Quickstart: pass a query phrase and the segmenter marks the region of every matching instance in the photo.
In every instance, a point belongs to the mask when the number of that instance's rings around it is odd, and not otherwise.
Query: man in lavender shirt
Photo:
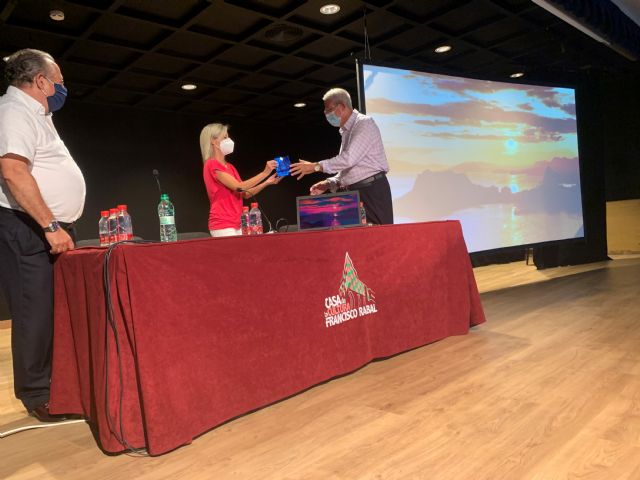
[[[298,163],[291,165],[291,174],[299,179],[308,174],[323,172],[335,175],[313,185],[310,190],[312,195],[340,189],[359,191],[361,200],[365,206],[368,222],[376,224],[393,224],[393,210],[390,186],[386,174],[389,168],[379,129],[372,118],[359,112],[352,107],[350,95],[345,89],[333,88],[323,96],[325,117],[332,126],[339,127],[342,138],[339,154],[334,157],[317,162],[310,162],[300,159]]]

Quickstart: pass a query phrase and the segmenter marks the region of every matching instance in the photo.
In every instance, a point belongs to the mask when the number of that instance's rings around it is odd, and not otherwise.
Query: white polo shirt
[[[53,124],[51,115],[46,115],[44,107],[37,101],[16,87],[9,86],[5,95],[0,98],[0,157],[10,153],[22,156],[29,160],[29,169],[36,181],[45,203],[51,211],[55,219],[64,222],[76,221],[81,215],[84,207],[86,188],[82,173],[59,136]],[[0,206],[17,210],[23,210],[12,196],[4,180],[0,174]]]

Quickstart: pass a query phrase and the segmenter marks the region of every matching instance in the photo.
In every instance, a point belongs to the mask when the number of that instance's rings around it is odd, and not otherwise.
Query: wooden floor
[[[99,450],[87,424],[76,424],[23,432],[0,440],[0,479],[279,479],[453,479],[457,480],[640,479],[640,255],[625,255],[608,262],[539,271],[523,262],[474,269],[488,321],[465,336],[454,337],[369,365],[350,375],[339,378],[229,423],[200,436],[192,444],[160,457],[107,456]],[[0,429],[25,423],[24,414],[11,392],[8,322],[0,322]]]

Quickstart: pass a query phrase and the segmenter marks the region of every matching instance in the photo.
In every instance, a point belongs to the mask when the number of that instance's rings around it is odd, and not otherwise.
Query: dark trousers
[[[14,389],[16,397],[21,400],[27,409],[31,410],[49,400],[53,321],[53,258],[49,253],[50,247],[44,236],[41,227],[27,215],[16,211],[0,208],[0,283],[8,303],[12,320],[12,347],[14,382]]]
[[[393,211],[391,191],[387,177],[385,176],[368,185],[358,188],[360,199],[364,205],[366,213],[367,221],[374,224],[393,224]]]

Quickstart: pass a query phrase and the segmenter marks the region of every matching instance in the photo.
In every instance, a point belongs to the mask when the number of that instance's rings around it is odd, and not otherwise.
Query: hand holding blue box
[[[278,177],[282,177],[290,175],[290,161],[289,156],[281,156],[273,158],[277,163],[276,173]]]

